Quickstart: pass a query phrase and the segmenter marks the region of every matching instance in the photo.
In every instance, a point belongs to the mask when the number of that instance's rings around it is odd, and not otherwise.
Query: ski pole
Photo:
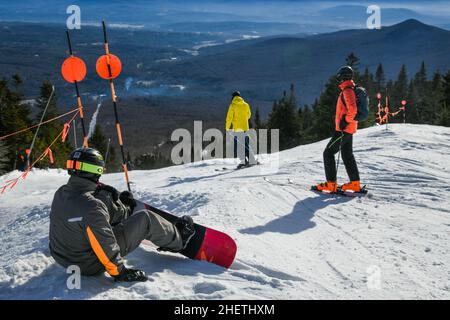
[[[109,153],[110,147],[111,138],[108,138],[107,149],[106,151],[104,160],[105,166],[106,167],[107,162]]]
[[[125,158],[123,143],[123,140],[117,107],[117,97],[115,93],[115,90],[113,78],[113,74],[111,64],[111,59],[108,42],[105,22],[102,21],[103,32],[106,57],[106,62],[110,86],[115,118],[118,138],[121,152],[123,169],[124,170],[125,178],[128,190],[131,191],[130,183],[129,181],[128,170]]]
[[[339,148],[338,157],[336,169],[336,178],[337,178],[340,162],[341,153],[342,143],[344,135],[344,133],[342,130],[341,133]]]
[[[73,129],[74,139],[74,143],[75,149],[79,148],[77,147],[77,143],[76,128],[76,123],[74,119],[73,124]]]
[[[84,78],[85,74],[85,66],[81,59],[74,57],[73,53],[71,40],[70,35],[68,29],[66,32],[68,42],[70,57],[69,59],[73,59],[71,63],[71,69],[72,70],[68,71],[72,73],[68,76],[64,78],[70,82],[74,82],[76,92],[77,100],[77,104],[79,111],[81,122],[83,135],[84,139],[83,143],[83,147],[88,148],[88,139],[85,126],[84,120],[84,116],[83,107],[79,90],[78,83],[80,81]],[[83,68],[81,65],[84,65],[84,73],[83,70],[78,70],[78,68]]]
[[[44,120],[47,110],[52,99],[54,94],[55,88],[56,87],[52,86],[52,90],[45,107],[38,126],[33,138],[33,139],[28,152],[27,153],[27,160],[26,158],[27,167],[31,166],[30,165],[30,161],[31,153],[34,147],[35,142],[40,128]]]

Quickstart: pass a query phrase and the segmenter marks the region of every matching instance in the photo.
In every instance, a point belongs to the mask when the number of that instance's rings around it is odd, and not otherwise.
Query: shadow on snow
[[[341,204],[353,200],[349,197],[345,197],[324,195],[318,195],[313,197],[309,197],[296,203],[296,204],[290,213],[277,218],[261,226],[250,227],[245,229],[240,230],[241,233],[255,235],[259,235],[268,232],[274,232],[288,234],[296,234],[311,228],[315,227],[316,223],[311,221],[317,211],[333,205]]]

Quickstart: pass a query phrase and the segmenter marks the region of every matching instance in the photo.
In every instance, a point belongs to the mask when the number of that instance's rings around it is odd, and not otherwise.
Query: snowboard
[[[363,189],[362,187],[360,192],[351,192],[347,191],[347,192],[340,189],[339,188],[337,192],[324,192],[319,190],[318,191],[316,186],[311,186],[311,191],[324,195],[328,195],[332,196],[334,195],[348,197],[363,197],[367,195],[368,194],[368,190],[367,190],[364,185]]]
[[[179,253],[191,259],[205,261],[215,264],[228,269],[232,264],[237,252],[237,246],[234,240],[228,235],[220,231],[195,223],[194,225],[196,233],[189,242],[187,247]],[[152,206],[143,202],[137,201],[138,205],[135,210],[147,209],[160,216],[172,223],[175,223],[178,217],[175,215]]]

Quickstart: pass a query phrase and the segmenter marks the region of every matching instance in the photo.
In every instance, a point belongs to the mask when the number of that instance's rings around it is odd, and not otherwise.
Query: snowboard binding
[[[180,250],[175,250],[168,248],[163,248],[165,247],[158,248],[158,251],[162,251],[171,252],[177,253],[182,251],[185,250],[189,243],[189,242],[194,236],[196,232],[195,230],[194,223],[193,219],[189,216],[186,215],[181,217],[176,221],[174,225],[180,234],[183,246]]]
[[[366,190],[366,185],[362,186],[364,187],[361,187],[360,191],[357,192],[349,190],[343,190],[343,189],[339,187],[337,191],[338,194],[342,194],[348,196],[362,196],[367,194],[368,192],[367,188]]]
[[[335,195],[339,195],[351,197],[358,197],[365,196],[368,192],[365,185],[364,185],[359,192],[354,192],[349,190],[347,191],[342,190],[339,186],[335,192],[333,192],[318,190],[320,189],[316,186],[311,186],[311,191],[317,192],[323,194]]]

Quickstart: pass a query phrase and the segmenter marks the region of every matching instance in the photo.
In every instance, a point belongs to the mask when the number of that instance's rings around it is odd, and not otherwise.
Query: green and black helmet
[[[67,161],[67,167],[69,175],[76,175],[80,177],[89,179],[97,182],[104,171],[105,162],[103,157],[100,152],[92,148],[78,148],[71,153],[69,158]]]

